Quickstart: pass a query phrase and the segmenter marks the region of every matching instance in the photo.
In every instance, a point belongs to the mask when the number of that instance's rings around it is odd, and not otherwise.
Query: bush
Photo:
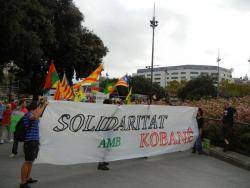
[[[222,141],[221,137],[222,139],[221,127],[217,125],[213,125],[209,126],[207,130],[204,132],[206,132],[204,136],[210,140],[211,144],[215,145],[219,145]]]
[[[235,125],[232,130],[231,134],[229,136],[230,146],[231,150],[241,153],[245,155],[250,156],[250,127],[241,125]],[[209,139],[211,143],[211,144],[222,147],[224,144],[222,130],[222,126],[216,125],[212,124],[214,125],[209,125],[207,129],[205,130],[204,131],[204,137]]]
[[[246,150],[247,153],[250,153],[250,132],[248,133],[246,133],[242,135],[240,139],[242,148]]]

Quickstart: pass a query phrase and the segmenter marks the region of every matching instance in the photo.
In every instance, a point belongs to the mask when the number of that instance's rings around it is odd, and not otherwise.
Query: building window
[[[190,72],[190,74],[198,74],[198,72]]]
[[[155,74],[155,76],[160,76],[162,74]]]
[[[178,79],[178,77],[171,77],[171,79]]]
[[[194,76],[190,76],[191,81],[192,79],[196,79],[198,77]]]
[[[187,78],[184,76],[182,76],[181,79],[184,80]]]
[[[211,73],[211,76],[214,77],[218,77],[218,73]]]
[[[154,80],[160,80],[162,78],[154,78]]]
[[[186,74],[186,72],[181,72],[181,74]]]
[[[178,75],[178,72],[174,72],[172,73],[170,74],[172,75]]]
[[[147,76],[151,76],[151,74],[147,74]]]
[[[169,77],[166,78],[169,79]]]
[[[210,74],[207,72],[201,72],[201,75],[204,76],[208,76]]]

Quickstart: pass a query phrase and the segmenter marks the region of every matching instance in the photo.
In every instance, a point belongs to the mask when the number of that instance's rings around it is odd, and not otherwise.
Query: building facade
[[[196,78],[199,76],[210,76],[218,80],[218,67],[216,66],[204,65],[182,65],[178,66],[160,67],[158,67],[153,69],[153,82],[157,82],[158,83],[163,87],[167,86],[167,83],[175,80],[179,82],[184,81],[188,81]],[[232,69],[226,69],[221,67],[219,68],[220,82],[228,80],[227,81],[231,82],[233,81],[232,76]],[[132,75],[144,76],[146,78],[151,78],[151,70],[150,68],[148,69],[138,69],[136,73]]]

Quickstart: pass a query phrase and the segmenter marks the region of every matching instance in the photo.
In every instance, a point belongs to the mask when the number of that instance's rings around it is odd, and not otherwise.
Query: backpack
[[[31,126],[31,122],[29,120],[29,124],[28,128],[24,126],[24,117],[26,116],[23,116],[18,122],[16,125],[16,129],[14,133],[14,137],[15,139],[16,140],[20,142],[24,142],[25,138],[26,132]]]

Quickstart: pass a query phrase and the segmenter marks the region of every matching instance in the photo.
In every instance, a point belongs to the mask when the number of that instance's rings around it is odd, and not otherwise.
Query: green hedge
[[[231,150],[241,153],[245,155],[250,156],[250,128],[249,126],[239,125],[235,125],[232,130],[231,134],[229,135],[230,147]],[[220,125],[209,125],[204,131],[204,137],[209,139],[211,143],[212,144],[218,146],[223,147],[224,144],[222,130],[222,126]]]

